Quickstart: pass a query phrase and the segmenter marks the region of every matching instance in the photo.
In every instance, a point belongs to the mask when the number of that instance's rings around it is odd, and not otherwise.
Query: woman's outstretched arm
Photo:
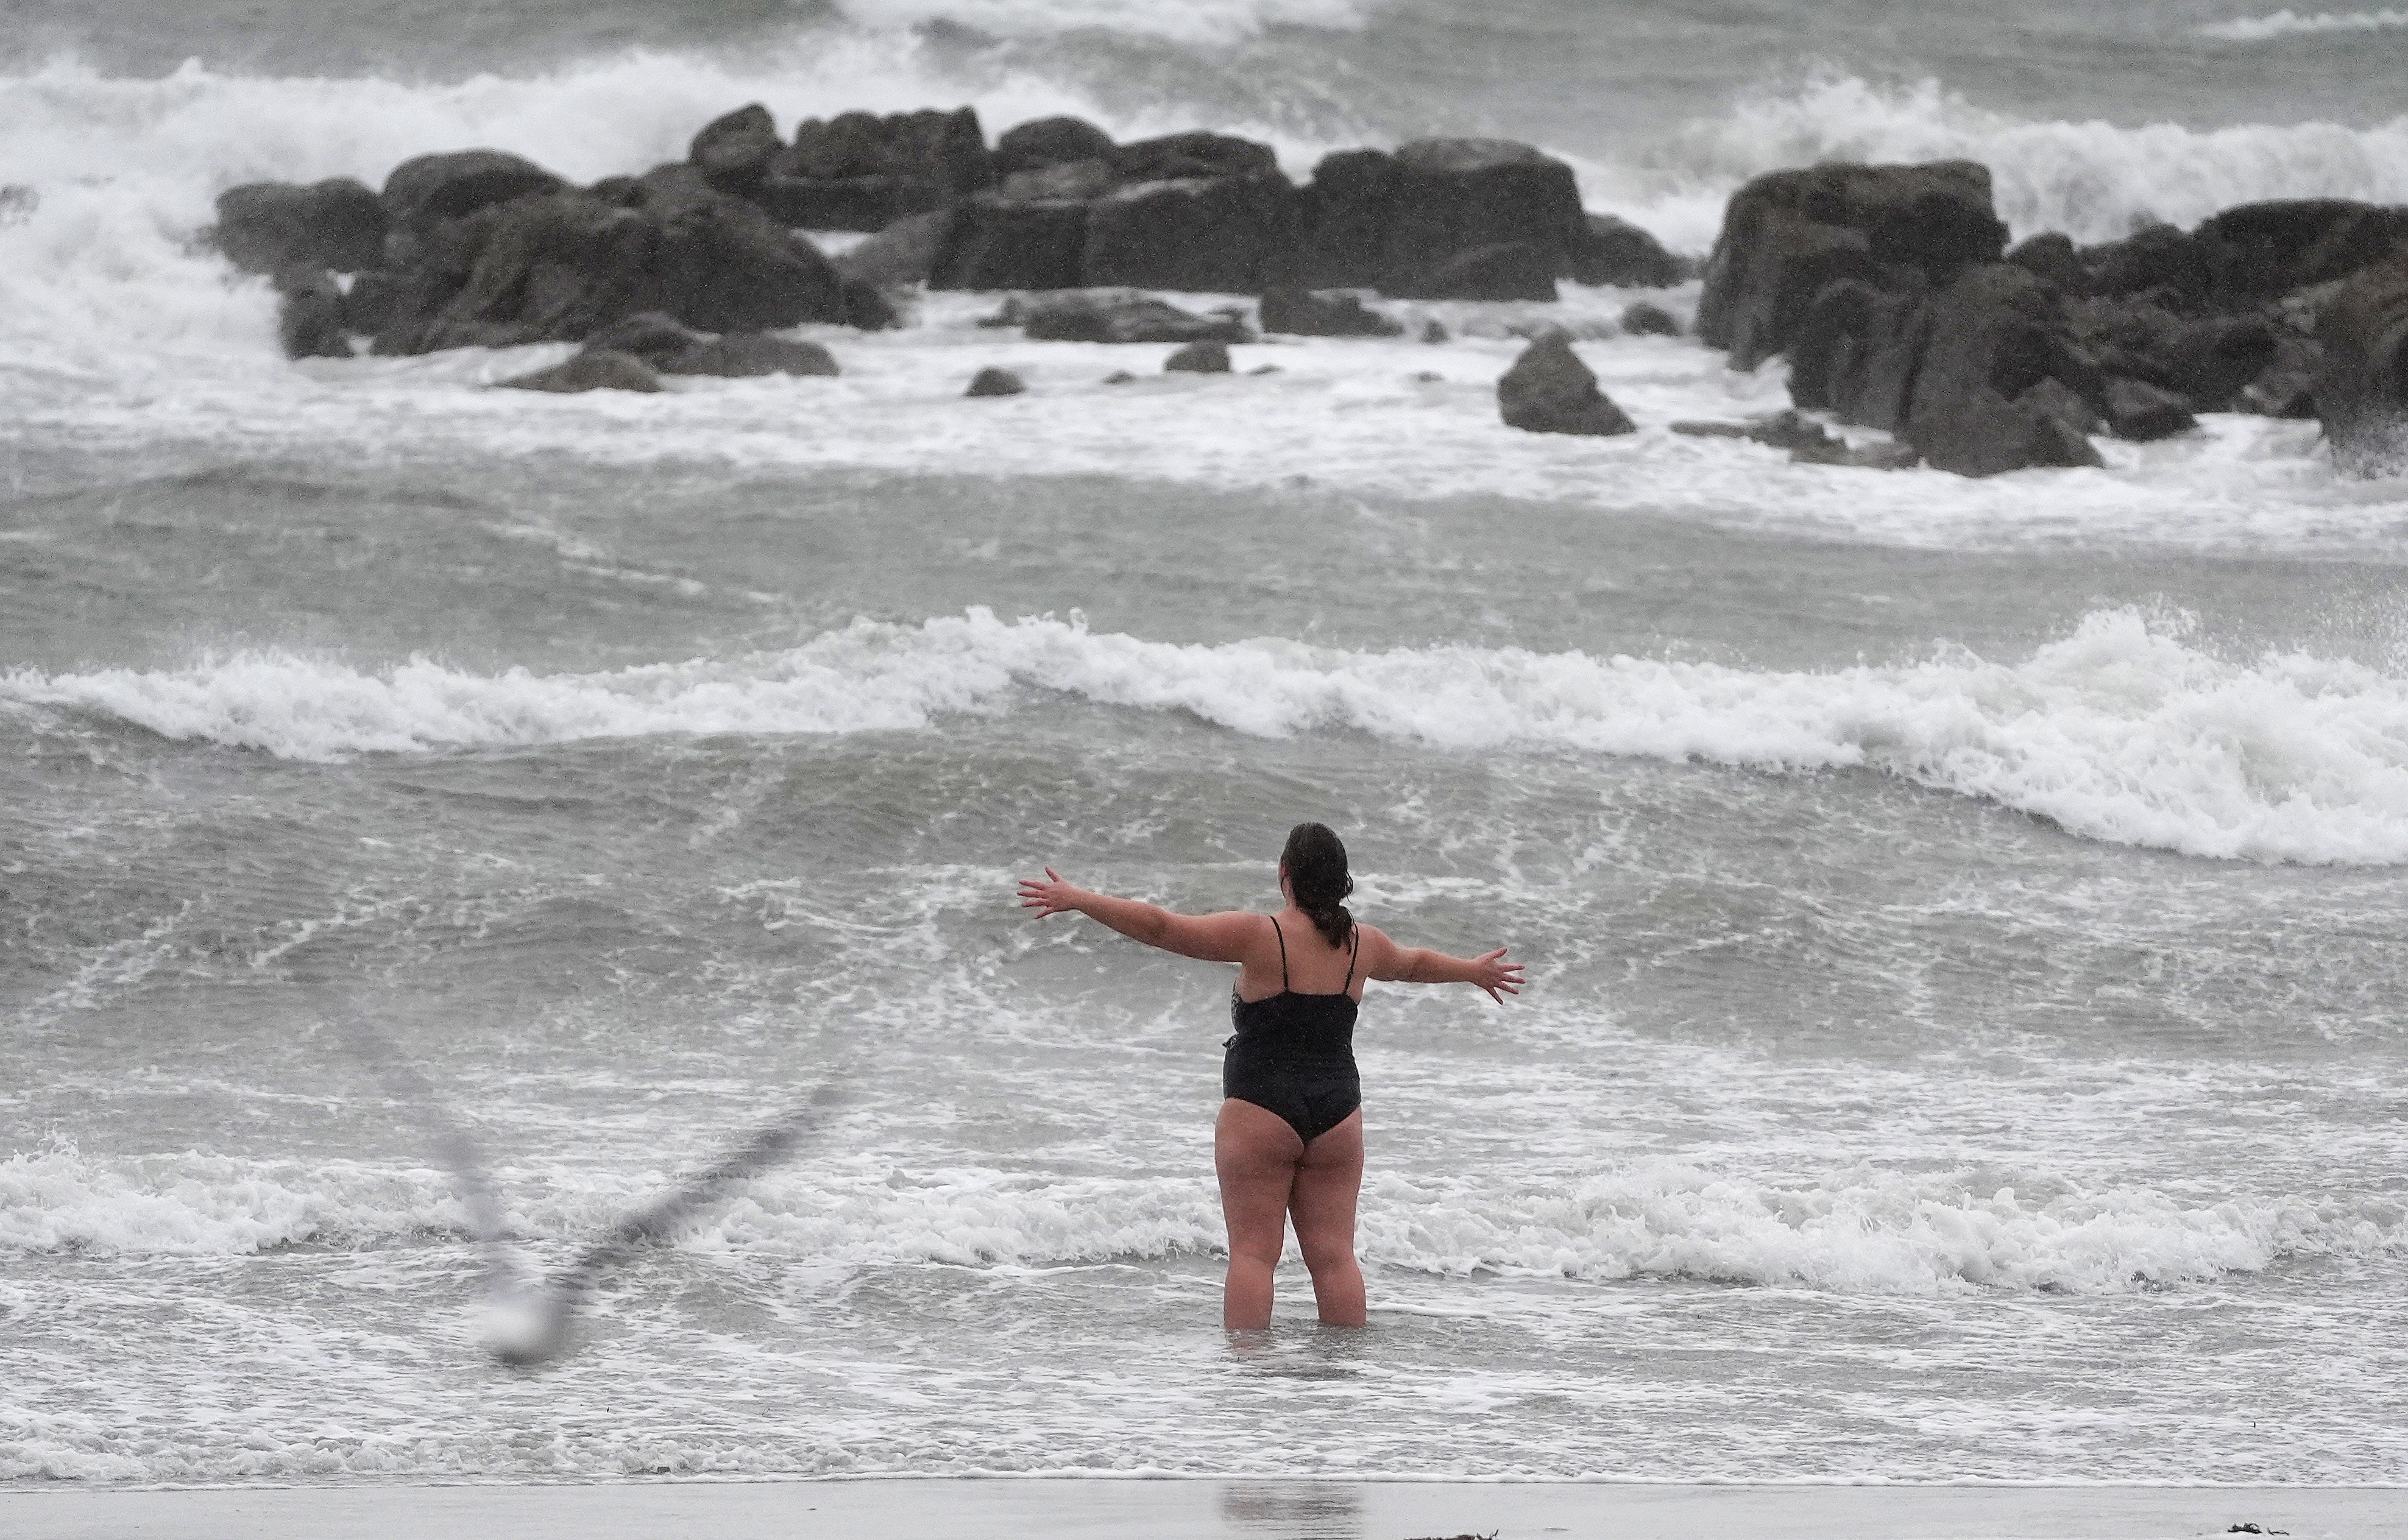
[[[1524,965],[1505,961],[1508,948],[1501,947],[1473,959],[1457,958],[1429,949],[1401,948],[1376,928],[1363,927],[1365,941],[1366,976],[1378,980],[1420,983],[1472,983],[1501,1004],[1505,996],[1519,994]]]
[[[1186,916],[1153,904],[1083,891],[1062,879],[1048,866],[1045,879],[1023,879],[1019,886],[1022,907],[1034,910],[1039,920],[1062,912],[1081,913],[1134,940],[1183,956],[1220,962],[1244,962],[1249,945],[1256,940],[1264,921],[1261,916],[1239,910],[1202,916]]]

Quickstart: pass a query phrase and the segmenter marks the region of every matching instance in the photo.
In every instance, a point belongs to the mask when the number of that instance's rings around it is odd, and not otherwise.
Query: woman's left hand
[[[1061,878],[1048,866],[1044,880],[1022,879],[1019,884],[1019,894],[1022,907],[1038,911],[1035,918],[1042,919],[1056,913],[1075,912],[1079,909],[1078,900],[1085,895],[1071,884]]]

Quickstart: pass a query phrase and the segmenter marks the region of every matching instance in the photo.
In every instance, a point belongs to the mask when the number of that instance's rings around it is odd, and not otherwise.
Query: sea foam
[[[1910,1174],[1860,1165],[1814,1179],[1775,1181],[1658,1161],[1556,1186],[1377,1173],[1364,1191],[1361,1251],[1372,1265],[1439,1275],[1494,1273],[1609,1281],[1640,1277],[1704,1279],[1858,1294],[1928,1294],[1977,1290],[2102,1293],[2261,1271],[2301,1257],[2387,1255],[2403,1245],[2395,1206],[2281,1196],[2187,1202],[2142,1184],[2064,1189],[2040,1199],[1994,1184],[1976,1191],[1958,1173]],[[918,1171],[859,1157],[762,1177],[678,1243],[693,1248],[843,1266],[1046,1266],[1219,1254],[1223,1229],[1207,1178],[1043,1175],[960,1165]],[[340,1244],[351,1249],[466,1240],[463,1212],[438,1173],[348,1161],[306,1166],[193,1154],[140,1162],[94,1160],[57,1148],[0,1162],[0,1251],[110,1256],[233,1256],[295,1245]],[[516,1174],[508,1215],[517,1235],[534,1242],[584,1241],[649,1191],[642,1176],[566,1170]]]
[[[1815,672],[1751,670],[1714,663],[1462,646],[1344,651],[1266,637],[1209,646],[1160,643],[1049,617],[1008,621],[976,609],[910,626],[859,620],[792,649],[590,674],[474,674],[422,658],[379,669],[283,653],[250,653],[174,669],[0,673],[0,699],[24,707],[99,714],[165,735],[309,759],[676,734],[818,734],[926,730],[953,714],[1006,712],[1039,692],[1146,711],[1181,710],[1252,736],[1348,730],[1444,751],[1571,752],[1702,762],[1785,773],[1868,769],[2014,807],[2085,836],[2211,857],[2323,863],[2408,863],[2408,682],[2361,663],[2291,654],[2228,661],[2134,610],[2100,611],[2019,662],[2000,663],[1954,648],[1919,662]]]
[[[2389,9],[2341,13],[2322,12],[2303,14],[2286,8],[2265,16],[2234,19],[2200,26],[2199,35],[2226,41],[2258,42],[2297,36],[2384,31],[2408,27],[2408,10]]]

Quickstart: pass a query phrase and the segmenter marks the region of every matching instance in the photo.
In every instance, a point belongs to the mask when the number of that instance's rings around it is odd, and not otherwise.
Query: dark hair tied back
[[[1331,947],[1345,946],[1355,923],[1344,902],[1354,890],[1345,848],[1333,831],[1317,821],[1297,824],[1289,834],[1281,858],[1294,902]]]

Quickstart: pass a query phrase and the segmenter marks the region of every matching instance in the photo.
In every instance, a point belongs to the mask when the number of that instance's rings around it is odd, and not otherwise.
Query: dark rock
[[[1297,202],[1294,188],[1275,168],[1268,172],[1240,176],[1140,182],[1096,202],[1090,209],[1082,251],[1082,279],[1088,286],[1120,285],[1225,293],[1260,292],[1273,263],[1292,252],[1297,239]]]
[[[2137,442],[2148,442],[2188,432],[2197,424],[2185,398],[2147,383],[2114,376],[2104,382],[2103,415],[2109,431],[2117,437]]]
[[[657,373],[640,359],[626,353],[584,349],[560,364],[499,382],[499,388],[573,393],[602,389],[657,393],[665,389]]]
[[[1398,178],[1385,232],[1379,288],[1402,297],[1555,298],[1553,278],[1573,270],[1572,252],[1590,239],[1586,219],[1570,167],[1527,145],[1503,139],[1421,139],[1400,146],[1394,158]],[[1493,284],[1495,294],[1458,292],[1459,282],[1441,276],[1467,264],[1474,270],[1509,262],[1520,272],[1545,274],[1544,292],[1531,280]],[[1530,247],[1532,254],[1508,259],[1480,254],[1512,245]]]
[[[896,221],[885,229],[829,259],[833,269],[844,282],[865,282],[876,288],[896,287],[927,281],[954,215],[951,209],[939,209]]]
[[[2003,259],[2027,269],[2066,297],[2082,296],[2089,292],[2089,272],[2082,262],[2070,236],[2058,232],[2037,234],[2015,246]]]
[[[1262,377],[1275,375],[1283,372],[1283,366],[1275,364],[1264,363],[1245,372],[1251,377]]]
[[[1733,195],[1707,267],[1697,332],[1710,345],[1730,349],[1734,367],[1750,368],[1784,349],[1814,297],[1833,282],[1852,278],[1884,291],[1914,291],[1943,285],[1971,264],[1995,263],[2004,248],[2006,229],[1994,214],[1987,169],[1965,161],[1914,165],[1820,165],[1767,174],[1749,181]]]
[[[1397,336],[1404,334],[1403,323],[1367,308],[1358,297],[1345,293],[1321,295],[1295,289],[1270,288],[1263,293],[1259,312],[1261,328],[1267,333],[1298,335],[1333,336]]]
[[[0,184],[0,228],[21,223],[31,217],[40,207],[40,195],[35,187],[21,183]]]
[[[995,190],[999,197],[1009,200],[1058,199],[1091,201],[1104,196],[1123,185],[1123,179],[1107,161],[1094,159],[1061,163],[1027,169],[1003,178]]]
[[[2253,307],[2300,289],[2337,280],[2386,258],[2408,237],[2408,210],[2336,199],[2295,199],[2253,203],[2226,209],[2202,223],[2192,238],[2204,249],[2210,271],[2210,296],[2216,305],[2227,309]]]
[[[1691,276],[1688,264],[1668,252],[1650,233],[1631,222],[1609,214],[1585,214],[1584,225],[1570,252],[1570,276],[1580,284],[1661,288],[1678,285]]]
[[[775,375],[834,377],[840,372],[835,359],[820,344],[752,333],[733,333],[716,336],[686,327],[666,314],[646,311],[597,331],[586,343],[587,351],[622,353],[638,358],[661,374],[752,378]]]
[[[1452,340],[1452,334],[1442,322],[1433,318],[1426,321],[1419,338],[1426,345],[1444,344]]]
[[[1165,360],[1164,371],[1205,374],[1231,372],[1232,364],[1227,343],[1216,340],[1190,342],[1178,349]]]
[[[485,207],[528,196],[560,192],[566,184],[522,157],[488,149],[417,156],[401,164],[389,175],[379,197],[393,226],[421,235],[440,221],[456,220]]]
[[[740,195],[751,195],[761,186],[772,157],[782,148],[774,121],[767,108],[756,102],[715,120],[697,133],[690,145],[689,160],[714,189]]]
[[[1063,116],[1026,121],[1005,132],[997,140],[993,154],[994,172],[1002,177],[1057,163],[1090,160],[1111,161],[1117,148],[1111,136],[1096,125],[1075,117]]]
[[[1102,383],[1109,386],[1134,383],[1138,378],[1135,374],[1125,370],[1117,370],[1103,378]]]
[[[1970,476],[1985,476],[2035,465],[2071,466],[2101,463],[2088,439],[2020,398],[2043,379],[2056,378],[2094,404],[2103,395],[2104,384],[2087,355],[2074,346],[2057,296],[2027,269],[1998,262],[1969,269],[1928,303],[1922,321],[1924,342],[1914,366],[1902,435],[1934,467]]]
[[[380,265],[390,221],[377,194],[353,178],[334,178],[305,187],[283,183],[253,183],[229,189],[216,199],[215,242],[237,269],[267,275],[298,264],[347,274]]]
[[[2358,475],[2397,475],[2408,460],[2408,258],[2399,258],[2364,269],[2344,282],[2319,310],[2317,338],[2324,350],[2314,391],[2316,411],[2338,468]]]
[[[2028,388],[2017,399],[2018,404],[2051,419],[2076,435],[2086,437],[2099,432],[2103,425],[2101,413],[2087,401],[2062,381],[2054,378],[2043,378]]]
[[[933,108],[885,116],[852,111],[824,121],[813,118],[798,126],[791,150],[772,161],[771,173],[823,180],[883,175],[928,182],[946,198],[962,196],[992,185],[998,174],[975,110],[967,107],[949,112]]]
[[[357,274],[344,297],[344,324],[347,332],[373,335],[384,330],[403,290],[406,280],[403,275],[382,268]]]
[[[2276,343],[2274,354],[2254,380],[2243,389],[2232,408],[2284,419],[2302,419],[2315,417],[2314,385],[2322,361],[2322,348],[2311,337],[2303,336],[2285,325],[2272,328]]]
[[[866,331],[886,330],[902,325],[902,317],[878,286],[860,279],[845,278],[839,281],[839,319],[844,325]]]
[[[1710,436],[1743,439],[1787,450],[1818,449],[1845,443],[1821,424],[1792,408],[1744,421],[1674,421],[1669,425],[1671,432],[1687,436]]]
[[[1078,288],[1081,283],[1090,206],[1083,201],[1061,200],[1011,201],[982,193],[961,206],[940,241],[928,281],[931,288],[942,290],[1054,290]]]
[[[2123,241],[2084,249],[2080,254],[2089,276],[2088,292],[2105,297],[2133,296],[2156,290],[2165,290],[2164,301],[2174,308],[2188,310],[2205,299],[2214,277],[2209,250],[2187,235],[2169,225],[2158,223],[2143,227]]]
[[[1555,330],[1532,341],[1497,384],[1501,418],[1511,427],[1532,432],[1614,436],[1635,431],[1634,423],[1598,388],[1596,377],[1576,355],[1566,334]]]
[[[279,335],[281,347],[289,359],[352,357],[352,350],[348,335],[344,295],[331,274],[322,268],[289,268],[276,277],[276,287],[280,290]]]
[[[1640,301],[1626,307],[1619,319],[1619,326],[1627,335],[1677,336],[1683,335],[1679,321],[1664,308],[1649,302]]]
[[[2188,399],[2194,411],[2230,410],[2243,389],[2253,381],[2273,362],[2278,348],[2272,326],[2259,315],[2215,317],[2179,326],[2163,338],[2158,349],[2169,386]]]
[[[1029,339],[1113,343],[1247,342],[1254,338],[1242,321],[1227,315],[1197,316],[1155,298],[1125,291],[1072,291],[1009,299],[996,319],[1001,325],[1020,325]]]
[[[1207,132],[1188,132],[1138,141],[1112,150],[1107,158],[1118,178],[1128,182],[1203,178],[1262,177],[1278,173],[1277,156],[1270,147],[1237,137]]]
[[[1336,152],[1322,159],[1300,196],[1301,244],[1295,279],[1298,286],[1312,288],[1377,288],[1385,273],[1387,241],[1393,211],[1402,190],[1403,173],[1392,156],[1375,150]]]
[[[998,367],[990,366],[978,370],[965,394],[970,398],[1010,396],[1024,393],[1027,386],[1017,373]]]
[[[1554,302],[1557,297],[1555,264],[1545,250],[1534,244],[1517,242],[1481,247],[1459,252],[1436,266],[1406,277],[1392,276],[1383,287],[1384,292],[1409,298]]]
[[[924,178],[875,174],[841,178],[811,178],[777,174],[767,176],[752,195],[767,212],[787,228],[880,232],[898,220],[935,210],[945,201],[939,186]]]
[[[543,340],[581,340],[612,322],[647,311],[660,311],[704,332],[744,332],[844,319],[844,297],[838,278],[815,249],[778,226],[755,206],[710,188],[692,166],[659,167],[639,180],[640,206],[629,208],[574,192],[528,196],[440,225],[423,246],[421,263],[401,286],[377,346],[380,352],[419,352],[445,347]]]

